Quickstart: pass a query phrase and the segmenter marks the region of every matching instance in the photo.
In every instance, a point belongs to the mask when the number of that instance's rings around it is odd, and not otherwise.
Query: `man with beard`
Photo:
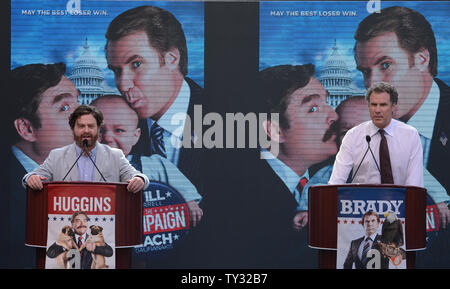
[[[66,179],[69,181],[102,181],[104,175],[107,182],[128,182],[127,190],[134,193],[146,188],[149,184],[148,178],[133,167],[125,157],[122,151],[97,142],[100,128],[103,121],[103,115],[97,108],[87,105],[81,105],[69,116],[69,124],[73,132],[75,142],[69,145],[51,151],[44,163],[30,173],[26,174],[23,179],[23,185],[31,188],[35,190],[43,189],[42,180],[52,181],[63,180],[66,173],[70,171]],[[81,153],[82,155],[78,160],[76,169],[69,170]],[[94,161],[101,173],[101,174],[94,168]],[[87,144],[83,151],[84,141],[86,140]],[[92,158],[93,162],[89,159]]]
[[[87,225],[88,221],[88,217],[86,213],[82,211],[74,213],[71,218],[71,223],[74,234],[73,238],[79,249],[83,245],[89,236],[87,233],[88,226]],[[109,245],[105,243],[105,246],[97,246],[93,243],[87,243],[85,248],[80,252],[81,258],[80,264],[81,269],[90,269],[93,259],[91,253],[95,254],[99,254],[106,257],[111,257],[113,254],[113,249]],[[50,258],[55,258],[61,254],[67,252],[67,251],[63,246],[59,245],[56,242],[48,248],[46,255]]]

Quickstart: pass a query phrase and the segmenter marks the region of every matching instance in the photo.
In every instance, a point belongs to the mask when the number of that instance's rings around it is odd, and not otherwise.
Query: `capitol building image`
[[[74,84],[77,89],[79,89],[80,93],[77,101],[81,104],[89,104],[98,97],[107,94],[120,94],[118,90],[114,88],[107,88],[104,82],[103,72],[98,65],[95,58],[91,53],[89,47],[87,37],[83,46],[84,50],[81,56],[76,60],[75,64],[68,77]]]
[[[334,109],[344,100],[350,97],[358,95],[365,95],[365,89],[358,88],[354,83],[351,77],[351,73],[344,59],[340,54],[335,40],[331,53],[325,61],[323,66],[319,70],[317,79],[329,93],[327,99],[327,103]]]

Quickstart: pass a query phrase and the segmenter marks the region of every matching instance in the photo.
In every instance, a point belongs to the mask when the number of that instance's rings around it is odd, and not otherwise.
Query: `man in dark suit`
[[[30,64],[18,67],[12,70],[7,81],[9,88],[8,106],[9,110],[7,128],[11,147],[9,153],[9,177],[8,186],[2,196],[1,208],[2,214],[2,227],[7,228],[8,234],[3,234],[1,238],[1,246],[4,250],[0,263],[1,268],[35,268],[35,248],[25,246],[25,225],[26,195],[21,183],[21,178],[27,173],[32,171],[45,160],[50,150],[70,143],[74,140],[67,123],[68,116],[78,106],[77,99],[79,92],[68,78],[64,76],[66,70],[65,63],[56,64]]]
[[[80,269],[91,269],[92,261],[93,261],[92,254],[98,254],[102,255],[106,257],[111,257],[113,254],[113,249],[106,242],[104,246],[95,246],[95,244],[88,243],[80,252],[81,257],[80,264]],[[73,240],[79,248],[84,244],[89,237],[89,234],[87,234],[87,227],[88,217],[86,213],[79,211],[81,212],[76,212],[72,215],[71,222],[72,228],[74,232]],[[46,254],[50,258],[55,258],[61,254],[67,251],[64,247],[60,245],[55,242],[48,249]]]
[[[204,91],[200,86],[186,76],[188,72],[188,55],[185,35],[180,22],[169,12],[161,8],[150,6],[140,6],[126,11],[117,16],[109,25],[105,36],[107,40],[105,50],[109,69],[113,71],[116,87],[139,116],[142,135],[131,153],[148,155],[159,154],[177,166],[182,173],[194,184],[201,196],[205,198],[204,183],[202,179],[202,164],[205,150],[201,148],[202,132],[194,131],[194,123],[199,122],[203,124],[202,115],[197,115],[194,111],[196,104],[202,110],[205,103]]]
[[[367,263],[369,260],[367,255],[368,251],[374,247],[380,240],[381,236],[377,232],[380,223],[380,219],[378,213],[371,211],[367,211],[362,217],[362,225],[365,231],[365,235],[362,237],[351,241],[351,244],[347,256],[343,265],[343,269],[352,269],[354,264],[356,269],[366,269]],[[387,266],[383,266],[384,269]]]
[[[310,256],[314,251],[306,246],[307,235],[305,227],[308,221],[307,190],[304,189],[309,178],[308,168],[314,164],[322,161],[336,153],[337,149],[330,127],[337,120],[337,114],[326,102],[327,93],[320,83],[314,78],[314,67],[311,63],[304,65],[280,65],[261,70],[254,94],[258,97],[261,112],[269,114],[266,120],[261,121],[264,131],[270,141],[270,146],[263,147],[255,154],[241,154],[235,161],[235,170],[236,180],[231,179],[227,182],[235,185],[239,184],[240,195],[236,197],[237,208],[233,213],[239,216],[233,222],[236,234],[230,239],[236,251],[235,255],[239,260],[236,265],[247,268],[311,268],[315,266],[309,261],[317,259]],[[273,148],[279,146],[279,150]]]
[[[108,67],[113,71],[116,85],[121,93],[137,113],[141,120],[142,140],[138,143],[137,148],[144,142],[145,148],[140,151],[146,155],[156,153],[165,157],[177,166],[197,187],[201,193],[198,165],[200,160],[200,151],[193,142],[196,137],[201,138],[198,132],[193,137],[194,111],[194,105],[202,105],[205,101],[203,89],[192,80],[186,77],[188,70],[188,59],[185,35],[180,22],[169,12],[161,8],[149,6],[140,6],[126,11],[116,17],[109,25],[106,35],[107,43],[105,48]]]
[[[436,41],[431,25],[422,14],[410,8],[395,6],[382,9],[379,13],[374,13],[362,20],[355,33],[356,42],[354,50],[357,67],[363,74],[365,87],[367,88],[380,81],[387,82],[395,86],[399,95],[399,104],[393,116],[417,128],[421,138],[424,155],[424,165],[435,179],[445,188],[447,195],[441,193],[439,198],[434,200],[437,205],[442,227],[445,228],[450,221],[450,212],[448,208],[450,187],[447,169],[450,159],[450,143],[448,139],[450,135],[450,94],[448,86],[436,77],[438,72],[437,67],[438,63]],[[431,181],[424,180],[424,187],[432,186]]]

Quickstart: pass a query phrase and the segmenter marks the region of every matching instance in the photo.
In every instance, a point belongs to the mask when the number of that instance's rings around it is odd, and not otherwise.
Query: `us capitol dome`
[[[113,89],[108,89],[104,87],[104,80],[103,73],[97,63],[95,59],[96,57],[91,54],[88,43],[87,38],[86,38],[84,46],[83,45],[84,50],[82,54],[76,61],[71,73],[68,77],[74,84],[77,89],[79,89],[80,93],[77,101],[81,104],[89,104],[96,98],[105,94],[118,94],[118,91]]]
[[[356,87],[351,77],[351,72],[344,59],[339,52],[335,40],[331,55],[326,60],[324,64],[319,70],[317,79],[329,93],[327,99],[327,103],[335,109],[341,102],[350,97],[358,95],[364,95],[366,90]]]

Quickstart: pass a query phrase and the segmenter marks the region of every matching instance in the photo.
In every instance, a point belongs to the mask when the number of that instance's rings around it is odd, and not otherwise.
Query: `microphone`
[[[370,147],[370,143],[371,137],[368,135],[366,135],[366,139],[368,143],[368,146],[374,161],[381,176],[381,171],[379,166],[377,162],[373,153],[373,152]]]
[[[88,152],[84,149],[86,149],[88,145],[88,141],[87,139],[83,139],[83,150],[88,156],[91,161],[94,165],[94,166],[97,170],[104,181],[107,182],[105,178],[98,168]]]
[[[89,158],[94,165],[94,166],[99,173],[102,178],[106,183],[107,181],[101,172],[98,168],[88,152],[87,151],[86,149],[88,145],[88,141],[87,139],[83,139],[83,145],[82,149],[83,151],[78,157],[74,163],[64,177],[62,181],[64,181],[67,176],[78,161],[81,156],[83,153],[84,152]]]
[[[368,147],[365,153],[358,166],[356,171],[351,180],[350,183],[352,183],[362,163],[365,157],[368,152],[370,148],[370,144],[371,138],[369,135],[366,135],[366,140],[368,144]]]

